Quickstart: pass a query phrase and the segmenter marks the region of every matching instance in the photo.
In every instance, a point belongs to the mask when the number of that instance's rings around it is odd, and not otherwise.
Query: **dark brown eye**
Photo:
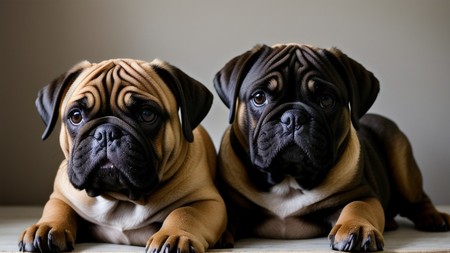
[[[329,109],[333,107],[335,103],[335,101],[333,97],[329,95],[324,95],[320,97],[320,101],[319,101],[321,108],[325,109]]]
[[[257,91],[257,92],[253,94],[252,99],[253,103],[257,106],[262,106],[266,104],[267,102],[266,94],[262,91]]]
[[[152,109],[148,108],[143,108],[140,113],[139,119],[143,122],[147,123],[151,123],[157,119],[157,115]]]
[[[74,125],[78,125],[82,122],[83,118],[81,110],[77,109],[75,109],[69,114],[69,118],[70,122]]]

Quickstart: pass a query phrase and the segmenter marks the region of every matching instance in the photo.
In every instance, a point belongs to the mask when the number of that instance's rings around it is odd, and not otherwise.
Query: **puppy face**
[[[60,106],[62,125],[60,139],[62,148],[66,155],[69,179],[75,188],[86,191],[89,196],[94,197],[104,193],[112,192],[122,194],[134,200],[150,194],[164,177],[165,169],[168,165],[168,154],[175,153],[183,142],[192,141],[192,130],[206,114],[212,101],[211,95],[204,86],[174,67],[159,61],[148,63],[139,61],[118,59],[102,62],[98,64],[83,63],[76,66],[65,75],[63,81],[56,81],[43,89],[38,96],[37,103],[38,109],[48,128],[53,127],[51,123]],[[204,108],[186,105],[191,95],[198,96]],[[178,115],[178,107],[181,107],[181,114],[184,118],[182,127]]]
[[[298,66],[286,64],[285,68],[269,74],[269,80],[261,80],[250,85],[243,86],[244,92],[239,94],[239,101],[247,101],[245,108],[240,106],[239,110],[246,110],[238,114],[245,114],[252,127],[242,129],[244,134],[248,138],[250,158],[254,167],[269,174],[273,184],[279,183],[287,175],[294,177],[302,188],[309,189],[317,185],[336,161],[339,147],[349,130],[349,125],[343,123],[349,121],[348,108],[344,106],[344,95],[323,76],[315,76],[308,80],[301,80],[301,74],[290,76],[287,70],[297,72]]]
[[[270,47],[265,46],[257,47],[232,60],[216,75],[215,86],[221,98],[231,109],[230,119],[240,143],[248,153],[248,158],[251,165],[249,169],[250,178],[257,187],[264,190],[282,181],[288,176],[293,177],[303,189],[311,189],[318,185],[336,163],[346,147],[350,129],[352,116],[357,127],[359,117],[368,109],[378,93],[378,83],[370,72],[363,70],[364,77],[371,81],[358,83],[355,76],[349,76],[346,67],[357,68],[361,66],[350,59],[350,67],[341,61],[340,57],[349,59],[339,51],[314,48],[302,45],[289,44]],[[354,98],[356,92],[360,93],[360,87],[371,89],[373,91],[367,91],[367,96]],[[350,113],[350,103],[352,108],[357,106],[359,108]]]
[[[88,78],[79,83],[75,83],[76,87],[67,94],[66,101],[62,118],[71,146],[68,168],[70,182],[78,189],[85,189],[89,196],[96,196],[104,192],[117,192],[125,194],[133,199],[137,198],[152,191],[158,183],[158,170],[161,153],[156,151],[161,149],[161,136],[163,132],[163,127],[167,122],[169,113],[164,107],[158,97],[146,92],[145,86],[128,73],[124,72],[119,79],[118,75],[121,71],[112,64],[105,68],[94,78]]]

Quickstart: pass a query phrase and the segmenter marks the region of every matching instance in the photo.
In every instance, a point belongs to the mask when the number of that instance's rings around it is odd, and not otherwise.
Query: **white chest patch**
[[[264,193],[254,194],[251,198],[259,204],[265,208],[269,210],[277,216],[281,218],[285,218],[293,213],[298,211],[305,207],[310,205],[324,197],[320,192],[312,191],[303,191],[296,181],[293,177],[288,176],[280,183],[274,186],[268,193]]]

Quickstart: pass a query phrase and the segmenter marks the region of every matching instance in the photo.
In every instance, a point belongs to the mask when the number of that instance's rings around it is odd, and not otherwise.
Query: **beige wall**
[[[40,1],[0,0],[0,204],[43,204],[51,191],[53,178],[62,156],[57,141],[59,135],[53,134],[48,141],[42,142],[40,137],[44,127],[34,107],[34,99],[39,88],[84,58],[94,62],[109,58],[126,57],[148,60],[159,58],[169,61],[204,83],[212,90],[212,79],[215,73],[232,57],[245,51],[257,43],[295,42],[312,44],[323,47],[337,46],[374,72],[381,82],[382,91],[372,111],[384,114],[395,119],[411,139],[418,162],[422,169],[426,191],[437,204],[450,204],[448,195],[450,174],[450,84],[447,76],[450,72],[450,1],[383,0],[379,1],[265,1],[259,0],[235,1],[181,1],[177,0],[145,1]],[[227,110],[216,96],[212,110],[204,122],[217,144],[227,123]]]

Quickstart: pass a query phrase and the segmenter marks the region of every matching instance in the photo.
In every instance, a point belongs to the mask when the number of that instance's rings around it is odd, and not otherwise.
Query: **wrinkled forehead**
[[[244,85],[263,83],[268,84],[270,89],[280,89],[284,87],[274,87],[274,84],[301,87],[307,88],[313,78],[319,78],[329,82],[341,85],[342,81],[337,71],[329,61],[324,53],[324,49],[298,44],[281,44],[279,45],[274,45],[271,49],[261,55],[253,65],[244,80]]]
[[[165,85],[161,85],[163,82],[153,69],[150,63],[140,61],[120,59],[106,61],[96,64],[92,64],[92,66],[85,69],[77,78],[66,93],[62,108],[75,102],[83,100],[85,106],[95,111],[101,110],[100,106],[122,107],[131,102],[132,98],[138,97],[142,99],[152,100],[161,104],[169,104],[164,99],[170,91]]]

